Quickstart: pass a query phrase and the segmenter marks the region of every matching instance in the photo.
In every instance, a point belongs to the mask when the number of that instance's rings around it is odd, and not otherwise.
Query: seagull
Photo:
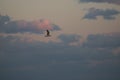
[[[50,37],[51,35],[50,36],[50,31],[48,30],[46,30],[47,33],[45,37]]]

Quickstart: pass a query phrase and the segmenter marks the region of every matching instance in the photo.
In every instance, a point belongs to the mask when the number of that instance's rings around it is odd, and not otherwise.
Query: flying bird
[[[50,31],[48,30],[46,30],[47,33],[45,37],[50,37],[51,35],[50,36]]]

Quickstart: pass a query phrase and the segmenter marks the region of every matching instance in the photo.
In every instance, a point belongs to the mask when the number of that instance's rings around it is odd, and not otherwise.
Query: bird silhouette
[[[50,36],[50,31],[48,30],[46,30],[47,33],[45,37],[50,37],[51,35]]]

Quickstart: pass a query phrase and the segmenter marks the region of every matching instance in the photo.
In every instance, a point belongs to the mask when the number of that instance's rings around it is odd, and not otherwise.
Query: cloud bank
[[[46,19],[42,19],[33,21],[17,20],[19,21],[11,21],[9,16],[0,16],[0,33],[23,33],[27,32],[34,33],[38,33],[42,34],[44,30],[48,30],[46,29],[54,31],[61,30],[59,26],[55,24],[50,22],[50,21]]]
[[[120,1],[118,0],[78,0],[81,2],[88,3],[92,2],[99,3],[107,3],[120,5]]]
[[[120,12],[116,10],[112,9],[105,9],[107,10],[99,9],[91,8],[88,10],[88,14],[87,12],[83,18],[84,19],[97,19],[97,16],[103,16],[103,18],[108,20],[115,19],[115,15],[116,15],[120,14]]]
[[[1,77],[0,78],[2,80],[29,80],[62,80],[119,80],[120,78],[119,73],[120,75],[120,68],[119,70],[120,64],[120,54],[119,52],[117,56],[112,53],[112,49],[111,48],[107,48],[105,47],[113,46],[113,48],[118,47],[120,47],[120,45],[115,45],[119,43],[118,41],[120,41],[118,35],[114,34],[114,35],[105,35],[100,34],[98,35],[92,34],[94,35],[89,35],[85,44],[86,47],[78,45],[76,46],[71,46],[67,45],[68,42],[74,42],[79,40],[75,38],[77,36],[73,35],[67,35],[63,34],[65,35],[61,35],[60,39],[66,44],[64,45],[60,43],[50,43],[52,42],[45,43],[41,42],[27,43],[19,41],[19,37],[10,36],[6,36],[0,35],[0,43],[2,43],[2,45],[0,45],[0,73]],[[101,47],[105,49],[96,49],[96,47]],[[90,47],[93,46],[95,47]]]

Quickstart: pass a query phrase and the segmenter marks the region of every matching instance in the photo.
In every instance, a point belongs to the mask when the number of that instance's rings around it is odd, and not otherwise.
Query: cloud
[[[92,2],[99,3],[107,3],[120,5],[120,1],[118,0],[78,0],[81,2],[88,3]]]
[[[114,79],[118,80],[120,77],[119,78],[120,68],[119,70],[120,64],[119,65],[120,59],[120,55],[116,56],[113,55],[111,51],[110,53],[111,50],[108,49],[98,50],[95,48],[88,47],[88,48],[80,46],[69,46],[68,43],[75,42],[79,41],[80,38],[79,35],[71,34],[73,35],[63,34],[62,34],[60,38],[63,42],[65,45],[60,44],[62,43],[55,43],[47,42],[49,43],[39,42],[29,43],[21,42],[19,37],[13,36],[8,36],[0,35],[0,71],[1,69],[0,74],[3,77],[0,77],[1,80],[14,80],[12,79],[19,80],[36,80],[34,79],[41,80],[67,80],[88,80],[88,78],[91,80],[107,80],[105,79],[110,80],[108,79],[114,80]],[[112,38],[116,38],[114,37],[116,36],[109,38],[109,40]],[[94,38],[93,41],[96,41],[96,38]],[[98,38],[102,41],[103,38]],[[1,44],[2,42],[2,46]]]
[[[87,47],[98,48],[115,48],[120,47],[120,34],[118,33],[116,34],[99,34],[93,35],[95,34],[91,35],[88,35],[86,42],[83,43],[83,45]]]
[[[11,21],[9,16],[0,16],[0,26],[1,24],[0,29],[0,33],[23,33],[27,32],[34,33],[41,33],[42,34],[44,30],[48,29],[54,31],[61,30],[59,26],[55,24],[50,22],[50,21],[46,19],[42,19],[33,21],[27,21],[23,20]]]
[[[115,19],[115,15],[116,15],[120,14],[120,12],[116,10],[112,9],[108,9],[104,10],[100,9],[91,8],[88,10],[88,14],[87,12],[83,18],[84,19],[97,19],[97,16],[103,16],[103,18],[108,20]]]
[[[7,16],[4,16],[0,15],[0,26],[3,26],[1,25],[6,23],[6,22],[10,21],[10,17],[6,15]]]
[[[57,37],[63,42],[61,43],[65,44],[78,43],[79,43],[81,36],[80,35],[70,34],[72,35],[68,34],[69,35],[65,34],[62,34]]]

